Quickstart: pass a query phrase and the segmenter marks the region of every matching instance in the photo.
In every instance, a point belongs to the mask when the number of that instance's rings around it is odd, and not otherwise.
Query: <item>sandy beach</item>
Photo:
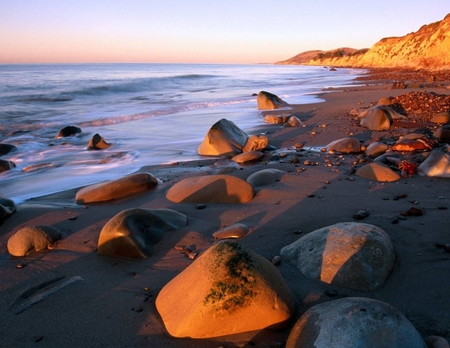
[[[450,341],[450,252],[441,246],[450,243],[448,220],[450,204],[450,179],[424,177],[416,175],[390,183],[372,181],[354,175],[355,168],[369,160],[362,154],[332,154],[318,150],[334,140],[351,136],[366,145],[382,137],[396,136],[413,132],[415,124],[394,126],[390,131],[371,131],[360,126],[351,110],[375,105],[381,97],[396,97],[412,91],[418,91],[449,95],[450,79],[443,75],[433,79],[422,73],[404,75],[400,72],[374,72],[368,78],[355,81],[355,85],[349,88],[323,91],[324,103],[292,105],[290,110],[261,111],[262,115],[294,114],[302,121],[303,126],[285,128],[279,125],[267,124],[255,129],[253,134],[266,134],[270,144],[280,150],[265,153],[262,161],[239,165],[226,158],[206,158],[202,161],[144,167],[140,171],[151,173],[160,180],[160,185],[146,193],[118,201],[89,205],[77,205],[74,199],[77,189],[30,200],[18,206],[17,211],[0,226],[1,306],[0,333],[5,347],[283,347],[297,318],[313,305],[348,296],[368,297],[388,303],[405,315],[424,339],[431,335],[441,336]],[[200,254],[216,242],[212,235],[215,231],[238,222],[248,225],[251,232],[236,242],[271,261],[283,247],[314,230],[340,222],[354,221],[353,216],[358,210],[369,210],[370,214],[362,222],[377,226],[387,232],[394,246],[396,258],[393,271],[383,286],[375,291],[359,291],[333,286],[306,278],[299,270],[284,262],[276,266],[292,291],[297,307],[292,323],[282,330],[263,330],[218,338],[197,340],[173,338],[167,332],[154,304],[159,291],[173,278],[193,262],[187,255],[175,249],[176,245],[195,245]],[[188,225],[166,235],[155,247],[153,256],[143,260],[131,260],[97,255],[97,242],[101,229],[110,218],[125,209],[138,208],[170,208],[188,216]],[[182,179],[190,176],[225,173],[245,179],[251,174],[265,168],[275,168],[285,172],[280,181],[257,190],[254,198],[246,204],[206,203],[202,210],[192,203],[173,203],[166,198],[167,190]],[[66,236],[48,250],[17,258],[9,255],[6,246],[8,239],[23,226],[50,225],[63,232]],[[13,305],[25,291],[59,277],[80,277],[77,281],[54,293],[19,314],[14,314]],[[400,79],[417,83],[416,88],[391,89],[392,84]],[[423,210],[423,216],[408,216],[398,220],[400,214],[413,206]],[[281,154],[281,160],[268,160],[275,154]],[[295,144],[303,144],[303,149],[297,149]],[[419,121],[417,129],[425,125]]]

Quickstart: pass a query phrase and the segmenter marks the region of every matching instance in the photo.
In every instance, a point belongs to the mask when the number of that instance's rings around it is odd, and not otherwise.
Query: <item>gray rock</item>
[[[0,144],[0,156],[7,154],[13,151],[17,150],[16,146],[9,144],[2,144],[4,143]]]
[[[87,150],[102,150],[110,147],[112,145],[111,144],[106,142],[97,132],[91,139],[87,147]]]
[[[417,331],[404,315],[389,304],[376,300],[365,298],[351,297],[332,301],[314,306],[304,313],[293,327],[286,344],[286,348],[301,348],[305,347],[326,348],[334,347],[369,348],[426,348],[426,344]]]
[[[418,174],[424,176],[437,177],[450,178],[450,145],[447,145],[440,148],[433,150],[427,158],[427,159],[420,164],[417,170]]]
[[[280,180],[280,178],[286,173],[282,171],[277,169],[271,168],[269,169],[264,169],[251,174],[247,179],[247,182],[251,184],[254,187],[269,185]]]
[[[345,153],[357,153],[361,151],[361,149],[360,142],[355,138],[350,137],[346,137],[346,138],[339,139],[332,142],[327,145],[326,148],[327,151],[335,151]]]
[[[98,242],[98,254],[127,258],[139,259],[146,258],[152,255],[154,245],[161,241],[165,233],[187,225],[187,216],[171,209],[142,209],[136,208],[122,211],[109,220],[101,230]]]
[[[388,106],[383,105],[379,105],[370,108],[359,115],[360,121],[360,125],[369,129],[374,130],[389,130],[394,120],[399,119],[406,119],[406,117],[396,112]]]
[[[381,229],[376,226],[362,223],[350,222],[343,222],[316,230],[302,237],[295,242],[281,249],[281,257],[299,269],[306,277],[334,285],[358,290],[369,291],[379,288],[387,278],[392,270],[395,258],[394,249],[388,235]]]
[[[67,126],[63,128],[62,128],[56,136],[56,138],[60,138],[65,137],[74,136],[81,133],[81,128],[74,126]]]

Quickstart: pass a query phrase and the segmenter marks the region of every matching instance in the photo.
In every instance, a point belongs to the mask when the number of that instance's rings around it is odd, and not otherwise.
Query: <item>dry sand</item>
[[[294,106],[290,111],[302,120],[304,127],[294,128],[266,125],[255,131],[266,132],[271,144],[289,154],[282,162],[267,162],[268,154],[264,161],[249,165],[236,165],[226,158],[143,168],[163,181],[156,189],[135,197],[107,204],[83,206],[74,204],[75,190],[31,200],[19,206],[16,212],[0,226],[1,298],[0,336],[4,347],[283,347],[293,323],[282,331],[264,330],[215,339],[197,340],[172,338],[168,335],[154,305],[155,298],[164,285],[194,261],[173,248],[176,244],[195,245],[200,252],[215,243],[211,234],[220,228],[238,222],[248,225],[252,231],[238,242],[270,260],[285,246],[316,229],[339,222],[353,221],[353,214],[360,209],[370,209],[370,215],[362,222],[376,225],[388,233],[395,247],[396,257],[394,270],[384,285],[376,291],[364,292],[335,287],[307,279],[297,270],[282,261],[278,268],[294,294],[298,306],[296,318],[313,305],[345,296],[363,296],[387,302],[403,313],[423,336],[438,335],[450,340],[450,253],[435,245],[450,243],[449,211],[450,205],[450,180],[416,176],[391,183],[374,182],[352,175],[352,166],[362,158],[358,155],[331,155],[319,152],[295,151],[292,147],[297,143],[321,147],[336,139],[352,135],[363,141],[374,139],[385,133],[369,131],[358,126],[348,112],[354,108],[366,106],[382,97],[401,95],[409,90],[389,90],[390,83],[372,80],[368,86],[356,86],[323,94],[326,103]],[[153,257],[137,261],[100,256],[95,252],[101,227],[116,213],[132,207],[173,209],[188,215],[189,225],[169,234],[155,248]],[[245,204],[206,204],[205,209],[197,209],[196,204],[175,204],[165,198],[166,190],[186,176],[216,173],[224,170],[245,179],[252,173],[263,168],[278,168],[286,173],[279,182],[259,190],[253,200]],[[19,258],[9,256],[6,249],[7,239],[23,226],[52,225],[67,235],[50,250]],[[76,276],[83,279],[60,290],[19,314],[14,314],[11,307],[21,294],[33,287],[55,278]],[[424,216],[410,217],[393,224],[393,219],[413,206],[422,208]],[[426,90],[449,95],[448,89],[440,87]],[[304,166],[304,160],[318,163],[314,166]],[[281,114],[287,111],[274,111],[261,114]],[[290,163],[295,156],[299,163]]]

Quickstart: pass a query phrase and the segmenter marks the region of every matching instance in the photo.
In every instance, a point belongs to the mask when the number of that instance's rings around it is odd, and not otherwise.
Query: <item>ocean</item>
[[[261,114],[257,107],[255,93],[264,90],[275,94],[291,104],[316,103],[323,101],[316,96],[325,88],[349,86],[354,78],[362,74],[362,70],[342,69],[333,72],[323,67],[268,65],[159,64],[68,64],[64,65],[0,65],[0,143],[16,145],[17,150],[0,157],[15,163],[16,168],[0,173],[0,193],[20,204],[28,199],[120,177],[133,172],[145,165],[162,164],[199,159],[196,150],[210,127],[222,117],[232,121],[245,132],[264,123]],[[113,146],[103,150],[90,151],[86,149],[91,137],[97,133]],[[82,132],[74,137],[55,138],[59,131],[66,126],[80,127]]]

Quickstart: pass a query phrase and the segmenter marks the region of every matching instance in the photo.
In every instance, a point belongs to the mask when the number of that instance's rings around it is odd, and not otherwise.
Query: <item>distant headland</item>
[[[282,65],[311,65],[318,66],[322,65],[342,67],[365,68],[399,68],[414,69],[445,70],[450,69],[450,29],[450,13],[443,20],[422,26],[418,31],[410,33],[401,37],[390,37],[382,39],[370,48],[358,49],[345,47],[327,51],[316,50],[303,52],[289,59],[275,63]]]

